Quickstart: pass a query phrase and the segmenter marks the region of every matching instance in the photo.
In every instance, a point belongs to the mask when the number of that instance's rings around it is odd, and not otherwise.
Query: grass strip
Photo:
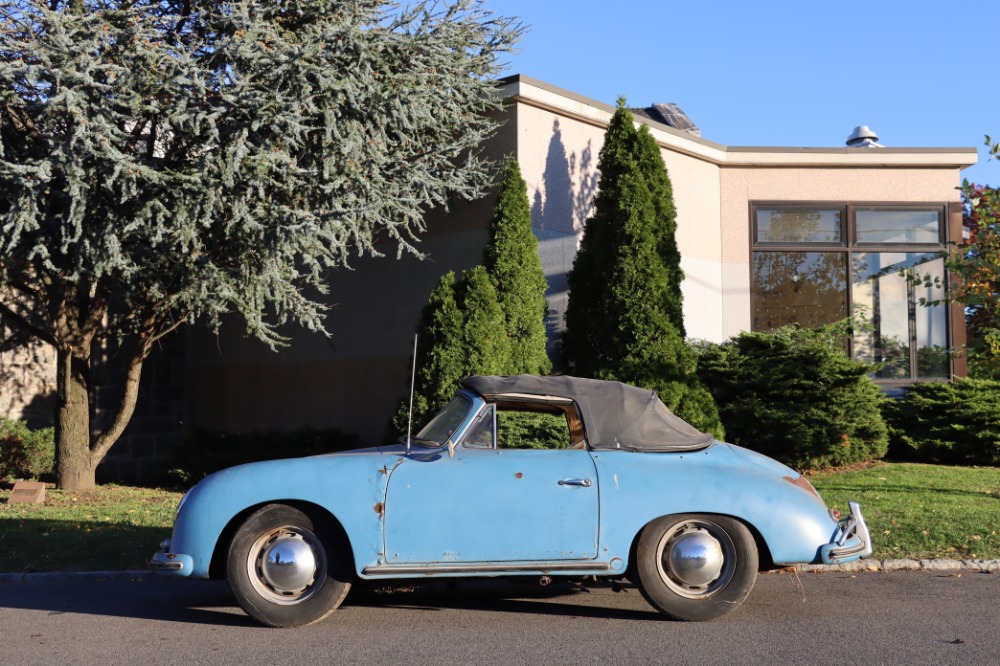
[[[48,489],[44,504],[8,504],[9,490],[0,493],[0,572],[15,573],[55,571],[113,571],[145,568],[145,563],[163,539],[170,535],[174,513],[182,494],[175,491],[106,485],[89,492],[73,492]]]
[[[847,512],[849,500],[859,501],[869,526],[874,544],[874,557],[885,559],[899,558],[1000,559],[1000,467],[958,467],[924,464],[880,463],[863,469],[817,473],[808,477],[830,507]]]

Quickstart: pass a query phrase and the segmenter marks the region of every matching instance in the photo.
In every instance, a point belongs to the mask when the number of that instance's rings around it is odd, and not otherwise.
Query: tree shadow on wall
[[[575,151],[568,153],[564,141],[558,118],[553,124],[542,182],[535,193],[532,208],[532,221],[536,229],[565,234],[578,234],[582,232],[584,223],[591,212],[593,198],[597,190],[599,175],[595,165],[591,139],[579,153]]]
[[[48,356],[46,347],[17,327],[8,325],[0,318],[0,415],[26,421],[30,429],[53,426],[55,400],[55,379],[54,360]]]
[[[559,342],[563,328],[563,316],[568,298],[568,274],[578,247],[578,239],[590,214],[599,179],[591,140],[580,152],[567,150],[558,118],[553,123],[542,181],[535,190],[531,214],[534,231],[540,242],[539,250],[542,260],[548,285],[546,297],[551,306],[545,322],[549,343],[548,354],[554,359],[560,356]]]

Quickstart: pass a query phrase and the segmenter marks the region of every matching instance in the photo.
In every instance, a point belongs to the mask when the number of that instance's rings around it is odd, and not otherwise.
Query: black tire
[[[263,624],[275,627],[287,627],[308,625],[324,619],[338,607],[349,591],[353,574],[348,546],[338,526],[327,517],[313,516],[293,507],[280,504],[269,504],[251,514],[238,529],[230,545],[227,561],[227,572],[231,588],[239,604],[247,614]]]
[[[747,527],[737,520],[721,516],[685,514],[662,517],[648,524],[641,533],[637,546],[634,565],[635,583],[649,603],[663,613],[677,620],[692,621],[710,620],[726,614],[738,607],[748,596],[754,584],[758,568],[758,554],[755,542]]]

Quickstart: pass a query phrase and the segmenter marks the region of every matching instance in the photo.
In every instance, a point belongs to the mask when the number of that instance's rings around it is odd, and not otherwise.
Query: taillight
[[[841,518],[841,514],[839,510],[835,509],[830,509],[829,514],[834,521],[835,522],[840,522]]]

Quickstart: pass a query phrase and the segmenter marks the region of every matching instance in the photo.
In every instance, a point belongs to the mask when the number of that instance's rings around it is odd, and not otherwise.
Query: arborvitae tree
[[[463,378],[473,375],[510,373],[510,342],[505,332],[503,311],[494,288],[484,267],[480,265],[464,273],[458,282],[451,271],[440,279],[423,310],[418,330],[417,374],[415,379],[412,422],[414,433],[427,423],[453,397]],[[409,396],[401,399],[389,426],[389,439],[406,434],[409,418]]]
[[[569,276],[570,296],[566,316],[567,331],[563,343],[569,370],[575,374],[619,380],[656,390],[671,409],[697,427],[721,437],[723,430],[714,402],[695,374],[697,357],[684,341],[680,288],[683,277],[675,239],[676,223],[670,182],[659,149],[645,126],[636,131],[631,114],[622,100],[609,126],[599,160],[601,178],[593,216],[587,220],[581,247]]]
[[[464,315],[463,340],[463,349],[467,364],[466,375],[483,375],[504,374],[509,366],[510,352],[510,342],[505,331],[505,318],[495,289],[484,266],[477,266],[464,274],[460,289],[461,307]]]
[[[579,249],[568,277],[570,296],[565,313],[565,330],[562,343],[564,362],[569,373],[587,377],[596,377],[608,364],[603,343],[608,337],[606,328],[614,315],[609,309],[606,299],[607,271],[614,255],[614,242],[616,231],[612,213],[616,206],[620,176],[634,162],[629,150],[635,134],[631,114],[620,104],[619,108],[610,121],[599,156],[598,167],[601,175],[594,203],[595,213],[586,220]]]
[[[509,359],[502,371],[506,374],[548,374],[551,370],[551,362],[547,355],[545,320],[548,310],[545,294],[547,286],[537,248],[538,244],[531,228],[530,206],[525,183],[516,160],[509,159],[504,166],[503,177],[489,230],[490,238],[484,253],[484,264],[495,289],[506,321],[506,332],[510,342]]]
[[[158,340],[187,321],[201,320],[214,330],[228,311],[243,317],[249,333],[273,345],[284,342],[276,327],[290,321],[321,332],[325,306],[309,294],[326,292],[329,270],[357,254],[377,254],[376,239],[395,241],[400,252],[412,249],[426,210],[453,197],[474,198],[484,195],[491,170],[476,156],[480,143],[495,130],[500,103],[493,81],[522,27],[487,11],[482,0],[420,1],[400,5],[376,0],[243,0],[13,0],[0,10],[0,317],[55,347],[58,357],[57,480],[64,489],[93,487],[96,467],[125,428],[134,409],[143,362]],[[92,350],[117,338],[131,338],[126,381],[117,415],[105,432],[92,434],[89,378]]]
[[[413,414],[413,425],[417,430],[423,425],[450,400],[461,379],[466,376],[467,361],[463,343],[464,318],[456,297],[456,280],[454,272],[448,272],[440,278],[422,311],[417,331],[418,337],[416,373],[414,385]],[[390,426],[390,436],[397,436],[406,433],[409,419],[409,397],[401,400]]]

